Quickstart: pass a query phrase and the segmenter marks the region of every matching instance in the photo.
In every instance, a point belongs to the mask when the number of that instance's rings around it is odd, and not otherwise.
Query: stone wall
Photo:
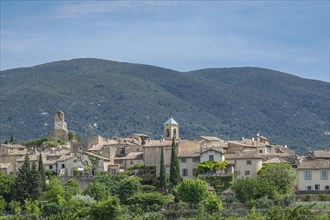
[[[95,176],[75,176],[77,177],[73,176],[62,176],[61,175],[60,180],[63,187],[70,179],[74,179],[79,183],[81,190],[83,190],[87,188],[88,184],[89,184],[93,181],[94,177]]]

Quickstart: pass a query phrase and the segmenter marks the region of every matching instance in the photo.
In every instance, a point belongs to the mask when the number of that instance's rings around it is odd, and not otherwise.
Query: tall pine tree
[[[40,176],[41,188],[44,189],[45,189],[45,177],[46,179],[45,169],[43,164],[42,155],[40,151],[40,153],[38,163],[38,169]]]
[[[36,163],[33,161],[29,178],[30,179],[29,184],[29,194],[31,199],[34,200],[38,200],[41,192],[41,177],[39,171],[38,171]]]
[[[11,134],[10,143],[12,144],[16,143],[15,142],[13,134]]]
[[[29,198],[30,194],[30,174],[31,176],[30,161],[28,156],[26,153],[25,159],[23,164],[19,169],[15,182],[14,195],[14,200],[19,201],[22,203],[24,202],[24,199]]]
[[[160,169],[160,174],[159,189],[162,190],[166,190],[166,173],[164,161],[164,156],[163,147],[161,147],[161,152]]]
[[[170,173],[170,183],[172,187],[176,186],[181,180],[180,172],[179,161],[177,155],[175,144],[175,140],[173,136],[172,143],[171,156]]]

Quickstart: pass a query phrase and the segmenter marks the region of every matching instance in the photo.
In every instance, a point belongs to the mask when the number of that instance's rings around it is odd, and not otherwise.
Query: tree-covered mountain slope
[[[58,110],[64,111],[69,130],[74,130],[81,136],[86,137],[91,134],[99,134],[106,137],[117,135],[123,136],[134,132],[150,134],[154,140],[161,137],[163,123],[171,115],[180,125],[181,138],[194,138],[200,135],[215,135],[224,139],[234,139],[253,136],[260,132],[270,138],[272,143],[286,144],[299,151],[304,151],[309,148],[321,148],[329,145],[329,124],[330,118],[329,83],[320,81],[304,79],[288,74],[261,68],[226,68],[204,69],[185,73],[147,65],[125,63],[95,59],[74,59],[74,60],[54,62],[27,68],[20,68],[1,71],[1,138],[9,137],[13,133],[18,140],[31,139],[46,135],[53,127],[53,113]]]

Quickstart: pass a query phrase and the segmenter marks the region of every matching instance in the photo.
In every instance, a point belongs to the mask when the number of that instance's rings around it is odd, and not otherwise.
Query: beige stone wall
[[[330,167],[329,169],[325,169],[311,170],[313,169],[307,170],[298,170],[298,176],[299,180],[298,189],[301,190],[308,190],[307,187],[310,186],[311,188],[311,190],[315,190],[315,185],[320,185],[320,190],[325,190],[325,186],[329,186],[330,188]],[[329,177],[325,180],[321,180],[321,170],[323,170],[327,171],[327,177]],[[311,175],[311,180],[305,180],[304,176],[305,172],[306,171],[310,171]]]
[[[180,174],[182,178],[187,179],[194,179],[195,177],[194,168],[196,173],[197,172],[197,168],[199,163],[198,161],[194,161],[193,157],[181,157],[183,158],[179,158],[180,166]],[[184,169],[186,169],[188,173],[187,173],[188,175],[187,176],[183,176]],[[195,157],[198,158],[199,160],[199,157]]]
[[[59,140],[64,141],[68,141],[68,131],[64,129],[56,129],[54,130],[49,132],[49,136],[52,141],[56,141]]]
[[[155,147],[144,147],[144,161],[145,165],[152,166],[156,166],[156,175],[159,176],[160,168],[160,167],[161,147],[157,146],[153,146]],[[163,148],[164,156],[164,160],[165,166],[170,166],[171,154],[171,146],[164,146]]]
[[[257,178],[257,172],[261,169],[262,165],[262,160],[260,159],[230,159],[232,160],[227,160],[231,163],[235,164],[235,167],[236,179],[241,179],[251,177],[255,178],[256,176]],[[248,166],[247,161],[251,161],[251,165],[249,165]],[[248,175],[247,176],[245,171],[249,171],[250,174]]]
[[[216,161],[220,162],[224,160],[224,158],[223,154],[217,151],[212,150],[208,150],[208,151],[202,153],[201,158],[201,162],[208,161],[209,161],[209,156],[212,155],[213,155],[214,159],[214,161]]]

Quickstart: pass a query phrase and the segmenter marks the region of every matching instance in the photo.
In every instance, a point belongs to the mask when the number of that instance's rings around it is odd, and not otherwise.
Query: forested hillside
[[[321,148],[329,145],[329,136],[324,133],[329,130],[329,83],[301,78],[272,70],[259,68],[220,68],[199,70],[185,73],[147,65],[125,63],[95,59],[76,59],[68,61],[59,61],[27,68],[21,68],[1,71],[1,140],[13,134],[19,140],[38,138],[46,135],[53,127],[53,114],[58,109],[64,112],[68,128],[77,132],[79,136],[86,137],[91,134],[98,134],[110,138],[115,135],[122,136],[133,133],[146,133],[157,139],[161,137],[163,123],[171,115],[180,125],[181,138],[194,138],[200,135],[214,135],[224,139],[234,139],[253,136],[260,133],[270,138],[272,143],[286,144],[290,147],[302,152],[309,148]]]

